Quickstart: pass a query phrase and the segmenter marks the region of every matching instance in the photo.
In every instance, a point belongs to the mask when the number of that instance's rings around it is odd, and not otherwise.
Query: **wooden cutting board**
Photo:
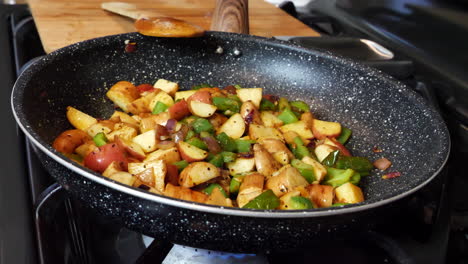
[[[65,1],[61,0],[27,0],[45,50],[48,53],[65,46],[92,38],[135,31],[133,27],[133,21],[129,19],[104,11],[100,7],[102,1],[88,0]],[[280,9],[262,0],[249,0],[250,34],[267,37],[276,36],[318,36],[319,34]],[[130,0],[125,2],[132,3],[151,12],[161,13],[168,16],[186,20],[201,26],[209,31],[211,18],[214,9],[216,0]]]

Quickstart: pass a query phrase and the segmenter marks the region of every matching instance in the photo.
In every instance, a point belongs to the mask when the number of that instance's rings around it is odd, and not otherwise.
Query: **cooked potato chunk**
[[[114,180],[127,185],[132,186],[135,180],[135,179],[130,173],[121,171],[122,172],[117,172],[109,176],[110,179]]]
[[[150,109],[150,104],[153,100],[153,99],[158,93],[158,91],[154,91],[149,93],[144,96],[137,99],[133,101],[129,104],[127,106],[128,111],[132,113],[133,114],[147,113],[151,113],[153,109]]]
[[[285,125],[279,128],[284,133],[288,131],[293,131],[297,133],[303,140],[306,140],[314,138],[314,136],[312,132],[307,126],[304,121],[299,121],[297,122]]]
[[[140,122],[140,129],[141,133],[143,133],[154,129],[156,125],[160,125],[164,126],[170,118],[170,116],[168,112],[163,112],[155,115],[151,115],[147,117],[142,118]]]
[[[220,172],[217,167],[210,163],[206,162],[193,162],[188,166],[184,169],[182,171],[180,175],[179,182],[181,186],[189,188],[205,182],[214,178],[220,176]]]
[[[229,173],[232,175],[240,174],[253,171],[255,168],[255,159],[253,158],[238,158],[234,161],[235,162],[227,163],[228,170],[229,168]]]
[[[321,144],[317,146],[316,145],[315,151],[314,149],[315,154],[320,162],[322,162],[329,154],[337,149],[336,147],[328,145],[329,144]]]
[[[131,102],[132,102],[140,97],[139,93],[137,89],[132,83],[125,81],[121,81],[113,85],[106,94],[107,96],[110,100],[124,111],[129,113],[127,106],[131,104]]]
[[[109,120],[112,120],[116,122],[122,122],[137,126],[139,125],[139,123],[136,119],[129,115],[123,112],[117,111],[115,111]]]
[[[325,167],[320,163],[312,158],[307,156],[306,156],[301,160],[305,163],[313,166],[313,169],[316,180],[314,183],[320,183],[325,177],[327,173],[327,171]]]
[[[191,96],[197,92],[196,90],[189,90],[187,91],[180,91],[175,93],[175,96],[174,100],[176,101],[184,99],[186,100]]]
[[[179,152],[177,148],[175,147],[171,147],[173,148],[165,149],[167,150],[160,149],[148,154],[146,157],[145,162],[152,160],[163,160],[168,164],[173,164],[173,163],[181,160]]]
[[[221,191],[217,188],[214,188],[212,192],[206,201],[207,204],[209,204],[227,207],[232,207],[233,205],[231,199],[224,197],[224,196]]]
[[[298,170],[290,165],[284,166],[278,171],[269,178],[266,183],[266,189],[270,189],[274,192],[276,196],[280,197],[290,191],[297,187],[302,186],[307,186],[308,183]]]
[[[121,167],[119,166],[118,162],[114,161],[112,163],[108,165],[108,166],[102,174],[102,175],[106,177],[110,177],[113,174],[122,171]]]
[[[244,121],[244,120],[240,114],[237,113],[233,115],[219,128],[218,133],[219,134],[223,132],[227,134],[230,137],[234,139],[239,139],[244,133],[246,127]]]
[[[262,119],[260,118],[260,114],[256,106],[251,101],[247,101],[242,104],[240,111],[240,114],[244,120],[246,124],[254,124],[263,125]]]
[[[173,105],[174,104],[174,100],[170,95],[163,91],[159,91],[151,100],[149,103],[149,109],[152,111],[157,103],[158,102],[164,103],[165,105],[169,107]]]
[[[93,117],[80,111],[77,109],[70,106],[68,106],[67,109],[67,113],[66,113],[68,121],[76,128],[86,132],[87,129],[91,126],[97,123],[97,120]]]
[[[324,207],[330,207],[333,203],[334,194],[332,186],[326,185],[312,184],[308,186],[307,185],[306,189],[309,193],[309,197],[316,206],[321,208]]]
[[[260,113],[260,117],[262,121],[264,126],[269,127],[279,127],[283,125],[283,121],[281,120],[275,115],[270,111],[263,111]]]
[[[127,125],[123,125],[118,129],[108,134],[107,133],[107,137],[110,141],[114,141],[115,137],[117,136],[123,139],[128,140],[132,140],[132,138],[136,137],[138,133],[136,129],[132,127]]]
[[[251,124],[249,127],[249,135],[252,140],[256,140],[268,138],[275,138],[283,141],[284,139],[281,132],[274,128],[262,126],[261,125]]]
[[[349,182],[340,186],[335,189],[335,193],[337,200],[338,203],[359,203],[364,201],[364,197],[361,188]]]
[[[271,177],[272,174],[281,168],[281,164],[272,157],[268,151],[260,144],[254,144],[253,149],[254,152],[255,166],[258,172],[266,177],[267,179]]]
[[[340,135],[341,131],[341,124],[336,122],[331,122],[314,119],[312,123],[312,129],[315,136],[319,139],[323,139],[327,137],[335,137]]]
[[[208,198],[206,194],[192,190],[191,189],[180,186],[175,186],[169,183],[166,187],[164,191],[164,195],[178,199],[186,200],[200,203],[204,203]]]
[[[291,202],[290,198],[296,196],[300,196],[301,194],[301,192],[297,190],[293,190],[284,195],[280,198],[280,205],[279,209],[284,210],[288,210],[295,209],[291,206]]]
[[[132,140],[142,148],[146,153],[154,151],[157,148],[156,143],[157,145],[156,136],[156,132],[153,128],[153,130],[148,131],[138,135],[139,136],[135,136]]]
[[[253,174],[246,175],[243,180],[240,186],[239,191],[237,198],[237,202],[239,207],[242,207],[256,197],[262,193],[264,182],[264,177],[262,174],[256,173],[251,173]]]
[[[237,95],[242,102],[245,102],[250,101],[258,108],[260,107],[260,103],[262,98],[262,93],[263,89],[261,88],[244,88],[236,90],[237,94]]]
[[[174,96],[178,90],[179,88],[178,84],[174,82],[169,81],[164,79],[158,79],[153,86],[156,88],[163,90],[163,91],[172,96]]]

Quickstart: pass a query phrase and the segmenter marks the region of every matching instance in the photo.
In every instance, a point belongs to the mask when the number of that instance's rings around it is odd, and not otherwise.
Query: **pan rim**
[[[294,210],[289,211],[279,210],[259,210],[236,208],[231,208],[202,204],[173,198],[142,191],[136,188],[119,183],[73,163],[57,152],[48,148],[35,138],[24,125],[15,108],[14,99],[15,91],[21,82],[17,81],[12,89],[11,104],[14,117],[18,125],[32,143],[48,156],[63,166],[72,171],[83,176],[87,179],[103,185],[117,191],[122,192],[135,197],[162,204],[199,212],[242,217],[277,218],[291,218],[318,217],[347,214],[359,212],[378,207],[388,204],[403,198],[419,190],[435,178],[444,168],[450,154],[451,142],[447,127],[445,125],[443,130],[447,140],[447,146],[445,158],[437,170],[423,182],[419,184],[411,189],[392,197],[366,204],[359,205],[359,204],[342,207],[335,207],[310,210]],[[309,52],[346,63],[352,63],[390,81],[398,84],[398,81],[376,70],[357,62],[319,50],[312,50],[284,41],[255,36],[248,36],[242,35],[242,37],[267,41],[271,44],[276,45],[285,45],[291,48]],[[88,41],[82,41],[50,53],[54,54],[68,49],[72,49]],[[218,32],[210,32],[207,34],[216,35],[241,35],[241,34]],[[97,39],[119,36],[127,36],[136,33],[127,33],[102,37]],[[21,80],[22,75],[34,68],[34,64],[17,78]],[[439,114],[431,108],[431,112],[443,121]],[[405,86],[405,89],[410,89]]]

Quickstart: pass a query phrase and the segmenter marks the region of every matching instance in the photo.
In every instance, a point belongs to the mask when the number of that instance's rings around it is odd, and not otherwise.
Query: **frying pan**
[[[372,220],[384,207],[413,193],[432,180],[439,172],[448,158],[450,143],[448,131],[440,115],[418,95],[401,83],[382,73],[355,62],[320,51],[307,49],[282,41],[234,33],[208,32],[203,37],[190,39],[154,38],[132,33],[104,37],[81,42],[53,52],[31,66],[21,74],[14,87],[11,100],[13,111],[19,126],[29,139],[44,166],[66,190],[103,214],[118,219],[129,228],[153,237],[180,244],[211,249],[250,252],[299,247],[329,234],[357,228]],[[363,178],[361,185],[366,199],[363,203],[341,207],[298,211],[252,210],[205,205],[161,196],[115,182],[70,161],[50,146],[56,135],[71,127],[65,116],[66,106],[73,106],[95,117],[108,117],[115,109],[105,96],[107,89],[118,81],[125,80],[138,84],[153,82],[159,78],[177,81],[183,89],[199,83],[208,83],[221,87],[231,84],[239,84],[244,87],[263,87],[265,92],[306,101],[319,119],[337,121],[353,130],[353,137],[348,144],[354,155],[368,157],[372,160],[385,156],[394,163],[390,170],[401,172],[401,177],[383,180],[379,171]],[[137,43],[137,50],[131,54],[124,51],[126,39]],[[382,153],[371,152],[374,147],[382,149]]]

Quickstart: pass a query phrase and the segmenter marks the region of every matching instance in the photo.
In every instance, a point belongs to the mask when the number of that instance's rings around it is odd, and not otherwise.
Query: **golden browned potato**
[[[212,164],[207,162],[193,162],[188,166],[180,173],[179,184],[184,187],[189,188],[207,181],[217,177],[220,175],[218,168]]]
[[[305,123],[308,128],[312,131],[313,127],[313,123],[314,117],[312,113],[310,112],[306,112],[302,114],[300,119]]]
[[[224,196],[221,191],[217,188],[214,188],[206,201],[207,204],[209,204],[227,207],[232,207],[233,205],[231,199],[224,197]]]
[[[113,85],[106,94],[109,99],[115,104],[119,107],[126,112],[128,112],[128,108],[126,107],[132,102],[140,97],[140,95],[137,89],[132,83],[125,81],[120,81]]]
[[[312,166],[313,166],[314,176],[315,174],[316,179],[316,183],[320,183],[325,177],[327,173],[327,171],[325,167],[320,163],[312,158],[307,156],[304,156],[302,160],[303,162]]]
[[[255,163],[256,168],[259,173],[264,175],[267,179],[271,177],[272,174],[281,168],[281,164],[273,158],[270,154],[262,145],[257,143],[253,147]]]
[[[244,102],[251,101],[258,109],[260,106],[260,101],[261,103],[263,89],[261,88],[243,88],[241,89],[237,89],[236,91],[237,95],[242,102]]]
[[[113,161],[112,163],[108,165],[108,166],[102,174],[102,175],[106,177],[110,177],[113,174],[122,171],[122,169],[118,163],[119,162]]]
[[[297,122],[288,124],[281,127],[279,129],[284,133],[288,131],[293,131],[297,133],[303,140],[313,139],[314,138],[314,134],[312,132],[308,127],[304,121],[299,121]]]
[[[242,207],[250,201],[262,193],[263,189],[264,181],[264,177],[262,174],[256,173],[251,173],[253,174],[246,175],[243,180],[241,186],[240,184],[239,192],[237,198],[237,202],[239,207]]]
[[[256,106],[250,101],[247,101],[242,104],[240,111],[240,113],[246,124],[254,124],[263,125],[263,123],[260,117],[260,114]]]
[[[52,143],[53,148],[62,153],[70,154],[74,152],[76,148],[90,140],[91,140],[87,133],[83,132],[82,130],[74,129],[72,130],[68,130],[63,132],[54,140],[53,145]]]
[[[272,154],[275,159],[276,160],[282,164],[285,165],[290,163],[290,160],[294,159],[294,155],[293,154],[284,143],[284,142],[278,139],[272,138],[263,138],[258,141],[270,154]]]
[[[118,127],[121,127],[111,132],[106,135],[107,139],[111,141],[114,141],[116,136],[120,137],[121,139],[130,140],[131,140],[138,135],[138,130],[133,127],[124,123],[120,123],[123,124]]]
[[[336,188],[335,191],[336,198],[338,203],[357,203],[362,202],[364,201],[364,197],[361,188],[349,182],[346,183]]]
[[[172,96],[174,96],[178,90],[179,88],[178,84],[174,82],[169,81],[164,79],[158,79],[153,86],[156,88],[163,90],[163,91]]]
[[[84,143],[76,148],[75,151],[77,154],[84,158],[85,157],[91,152],[95,150],[97,147],[94,142],[95,141],[89,140]]]
[[[91,126],[97,123],[97,120],[93,117],[77,109],[70,106],[68,106],[66,115],[69,122],[76,128],[80,130],[85,131]]]
[[[266,183],[266,189],[270,189],[274,192],[276,196],[280,197],[285,194],[297,187],[303,186],[307,186],[308,183],[298,170],[290,165],[284,166],[278,171],[269,178]]]
[[[127,185],[132,186],[135,180],[135,176],[134,178],[130,173],[121,171],[122,172],[117,172],[109,176],[110,179],[114,180]]]
[[[158,93],[158,91],[153,91],[142,97],[140,97],[129,104],[127,106],[128,112],[130,112],[133,114],[147,113],[151,113],[153,109],[150,109],[150,104],[153,99]]]
[[[318,207],[330,207],[333,203],[334,194],[333,187],[328,185],[310,184],[312,185],[307,186],[306,189],[309,193],[309,197],[307,198],[311,199],[314,204]]]
[[[208,119],[215,129],[216,130],[217,130],[229,119],[226,116],[219,113],[215,113]]]
[[[127,123],[132,125],[139,126],[139,122],[136,119],[129,115],[123,112],[118,111],[114,111],[113,115],[111,116],[109,120],[113,121],[118,123],[119,122]]]
[[[269,127],[279,127],[283,125],[283,121],[279,119],[276,115],[274,115],[272,111],[261,111],[260,116],[264,126]]]
[[[157,124],[160,125],[165,125],[170,118],[170,114],[167,112],[163,112],[155,115],[151,115],[147,117],[143,117],[140,122],[140,129],[141,133],[143,133],[154,129]]]
[[[196,202],[203,203],[209,198],[206,194],[192,190],[191,189],[180,186],[175,186],[169,183],[165,186],[164,195],[175,198],[180,199]]]
[[[260,126],[262,125],[251,124],[249,127],[249,135],[252,140],[257,140],[265,138],[275,138],[283,141],[284,139],[282,134],[278,129],[270,127]]]
[[[146,161],[155,160],[163,160],[168,164],[173,164],[173,163],[181,160],[179,152],[177,148],[173,147],[165,150],[164,149],[160,149],[150,153],[146,156],[145,163]]]

